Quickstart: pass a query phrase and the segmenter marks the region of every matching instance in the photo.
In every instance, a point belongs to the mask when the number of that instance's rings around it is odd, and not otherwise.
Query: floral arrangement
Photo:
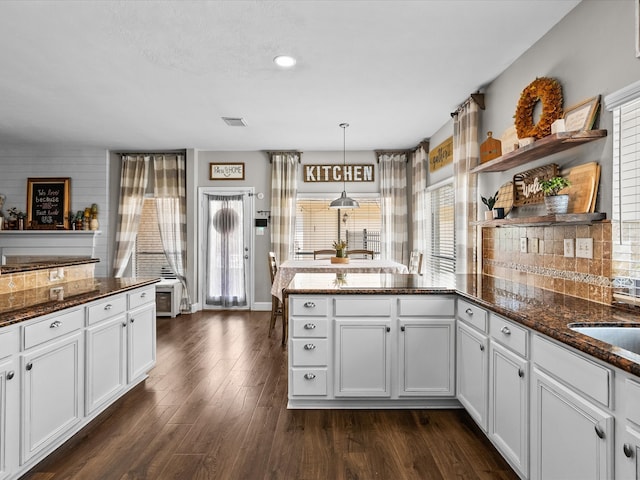
[[[346,257],[347,242],[343,240],[333,241],[333,247],[336,251],[336,257],[341,258]]]
[[[26,215],[25,213],[17,209],[17,207],[12,207],[8,209],[9,216],[16,219],[23,219],[27,216]]]
[[[547,77],[541,77],[536,79],[523,90],[517,105],[515,116],[515,125],[517,134],[520,139],[529,137],[542,138],[551,134],[551,124],[556,120],[562,117],[563,113],[562,107],[563,103],[562,89],[560,83],[555,79]],[[542,112],[537,124],[533,124],[533,111],[538,101],[542,101]]]

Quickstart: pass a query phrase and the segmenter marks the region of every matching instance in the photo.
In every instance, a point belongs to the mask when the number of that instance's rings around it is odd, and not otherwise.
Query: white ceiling
[[[267,150],[271,149],[342,150],[342,131],[337,124],[349,121],[346,140],[348,150],[412,148],[444,125],[460,102],[495,78],[574,7],[580,0],[270,1],[6,1],[0,3],[0,144],[38,143],[97,147],[118,150],[157,150],[187,148],[210,150]],[[293,55],[299,61],[292,70],[279,70],[271,60],[282,53]],[[228,127],[220,118],[224,116],[244,117],[248,127]]]

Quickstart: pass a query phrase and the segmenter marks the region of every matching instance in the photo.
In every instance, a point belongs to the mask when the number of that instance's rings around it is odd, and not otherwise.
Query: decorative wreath
[[[536,79],[525,88],[522,92],[519,99],[515,115],[515,125],[518,138],[524,138],[528,137],[543,138],[551,133],[551,124],[563,116],[562,105],[563,101],[561,84],[555,79],[546,77],[541,77]],[[533,124],[533,111],[538,101],[542,101],[542,112],[537,124]]]

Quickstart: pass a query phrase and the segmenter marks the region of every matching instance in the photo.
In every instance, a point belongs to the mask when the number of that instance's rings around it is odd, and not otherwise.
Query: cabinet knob
[[[519,368],[518,371],[518,376],[521,378],[525,377],[524,376],[524,370],[521,368]]]
[[[485,346],[481,344],[480,347],[480,351],[484,351],[485,350]]]
[[[134,323],[135,319],[136,318],[131,318],[130,321],[130,323]]]
[[[400,328],[400,329],[403,333],[405,331],[405,327],[403,324]]]
[[[465,311],[466,314],[470,316],[474,315],[473,314],[473,310],[471,308],[467,308]]]
[[[308,373],[304,374],[304,379],[308,380],[312,380],[316,378],[316,375],[312,373]]]
[[[58,328],[61,326],[62,326],[62,322],[55,320],[57,321],[55,321],[51,323],[49,328],[53,329]]]
[[[311,330],[316,328],[316,325],[312,323],[308,323],[304,325],[304,329]]]
[[[602,439],[605,437],[605,433],[601,426],[597,424],[594,427],[596,433],[599,438]]]
[[[313,350],[317,347],[313,344],[305,344],[304,347],[305,350]]]
[[[510,335],[511,333],[510,329],[506,326],[504,326],[501,328],[501,332],[505,335]]]
[[[13,371],[9,371],[6,376],[7,380],[12,380],[14,378],[15,374],[15,372]]]
[[[391,329],[388,325],[386,328],[386,332],[390,332]]]
[[[26,370],[28,371],[32,370],[33,366],[32,362],[28,362],[26,366]]]
[[[123,328],[126,328],[127,324],[126,322],[123,322],[122,325]]]
[[[634,457],[633,456],[633,448],[630,444],[626,443],[623,445],[623,449],[624,455],[628,458]]]
[[[104,306],[104,310],[108,310],[107,311],[112,309],[112,304],[108,304]]]
[[[316,306],[314,302],[309,302],[311,301],[304,303],[304,307],[309,308],[314,308]]]

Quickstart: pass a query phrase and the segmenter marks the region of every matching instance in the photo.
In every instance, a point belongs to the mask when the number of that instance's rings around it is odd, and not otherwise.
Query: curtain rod
[[[265,151],[269,156],[269,162],[272,163],[272,156],[274,155],[291,154],[295,154],[299,155],[298,159],[298,163],[301,163],[301,159],[303,152],[299,151],[292,150],[288,151],[284,150],[285,151]]]
[[[455,111],[450,113],[450,116],[453,118],[459,114],[462,109],[472,101],[474,101],[478,106],[480,110],[485,110],[485,94],[478,91],[476,93],[472,93],[465,101],[461,103]]]
[[[407,155],[406,163],[407,162],[409,161],[409,156],[412,152],[411,148],[404,150],[375,150],[374,152],[376,153],[377,157],[377,163],[381,162],[380,161],[379,155],[390,154],[390,155],[397,154],[403,154]]]
[[[158,155],[179,154],[186,155],[186,151],[168,151],[164,152],[114,152],[121,156],[129,155],[130,156],[135,156],[154,155]]]

